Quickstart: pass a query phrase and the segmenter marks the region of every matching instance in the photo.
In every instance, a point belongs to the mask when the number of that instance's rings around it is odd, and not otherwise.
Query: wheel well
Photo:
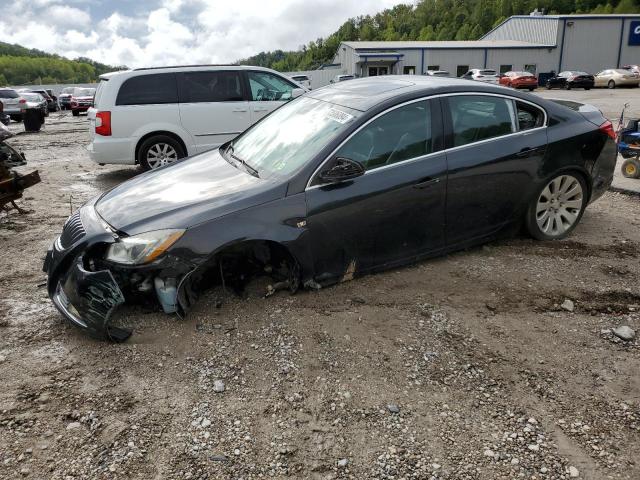
[[[181,286],[179,297],[181,306],[184,311],[188,310],[198,296],[204,291],[217,286],[232,290],[240,296],[249,282],[253,278],[268,276],[274,279],[265,293],[266,297],[278,290],[288,289],[292,294],[300,287],[301,271],[299,263],[287,247],[278,242],[267,240],[247,240],[226,246],[216,252],[189,277],[186,285]]]
[[[180,136],[172,132],[166,131],[156,131],[147,134],[140,138],[136,146],[135,151],[135,159],[136,163],[139,163],[139,159],[138,157],[141,145],[145,141],[150,138],[155,136],[164,135],[172,138],[180,144],[184,150],[185,154],[189,154],[186,145]]]

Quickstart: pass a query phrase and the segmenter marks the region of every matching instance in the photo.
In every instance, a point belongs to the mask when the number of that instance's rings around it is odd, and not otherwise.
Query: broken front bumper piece
[[[75,325],[84,329],[94,336],[121,342],[127,339],[131,335],[131,331],[115,327],[109,325],[110,317],[115,308],[124,303],[125,299],[111,272],[105,271],[90,272],[83,268],[83,257],[78,257],[66,276],[59,281],[52,296],[53,303],[63,315]]]

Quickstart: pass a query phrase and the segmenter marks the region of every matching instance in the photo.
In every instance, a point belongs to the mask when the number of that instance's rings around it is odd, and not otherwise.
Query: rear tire
[[[551,90],[551,88],[552,88],[550,83],[548,81],[545,86],[545,87],[547,90]]]
[[[616,87],[615,81],[614,80],[610,80],[607,85],[608,88],[611,89],[615,89]]]
[[[73,110],[72,113],[73,116],[75,117],[79,116],[80,112],[76,110]]]
[[[635,179],[640,178],[640,162],[637,157],[635,158],[628,159],[623,162],[621,169],[622,173],[625,178],[630,178]]]
[[[559,174],[548,180],[532,199],[526,214],[526,227],[529,234],[539,240],[559,240],[569,235],[578,224],[584,212],[588,201],[586,184],[581,175],[571,172]]]
[[[529,88],[529,91],[532,92],[536,89],[533,88]]]
[[[567,90],[571,90],[571,85],[568,83],[566,83],[564,87]]]
[[[172,137],[165,135],[158,135],[146,139],[140,146],[138,153],[138,161],[144,170],[153,170],[174,162],[182,158],[186,157],[186,152],[180,143]]]

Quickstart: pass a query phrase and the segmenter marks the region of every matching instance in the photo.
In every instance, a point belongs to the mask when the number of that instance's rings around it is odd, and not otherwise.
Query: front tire
[[[624,161],[621,167],[622,174],[626,178],[630,178],[635,179],[640,178],[640,162],[637,157],[635,158],[631,158]]]
[[[548,81],[545,86],[547,90],[551,90],[552,87],[550,83]]]
[[[526,228],[530,235],[539,240],[558,240],[564,238],[570,234],[580,221],[587,204],[587,186],[581,175],[570,173],[561,173],[550,179],[532,200],[527,211],[526,222]]]
[[[568,83],[566,83],[564,87],[565,87],[566,90],[571,90],[571,85]]]
[[[149,138],[143,142],[139,149],[138,158],[139,163],[144,170],[153,170],[174,162],[186,156],[184,149],[180,143],[172,137],[165,135],[158,135]]]
[[[607,85],[608,88],[611,89],[615,89],[616,87],[615,81],[614,80],[610,80]]]
[[[72,114],[74,117],[78,117],[80,113],[78,110],[72,110]]]

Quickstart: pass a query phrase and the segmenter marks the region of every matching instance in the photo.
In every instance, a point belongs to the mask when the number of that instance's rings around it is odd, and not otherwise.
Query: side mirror
[[[320,179],[329,183],[335,183],[355,178],[363,175],[365,171],[363,164],[358,161],[343,157],[337,157],[328,168],[320,173]]]
[[[291,98],[293,99],[302,96],[305,92],[305,90],[301,88],[293,88],[291,94]]]

